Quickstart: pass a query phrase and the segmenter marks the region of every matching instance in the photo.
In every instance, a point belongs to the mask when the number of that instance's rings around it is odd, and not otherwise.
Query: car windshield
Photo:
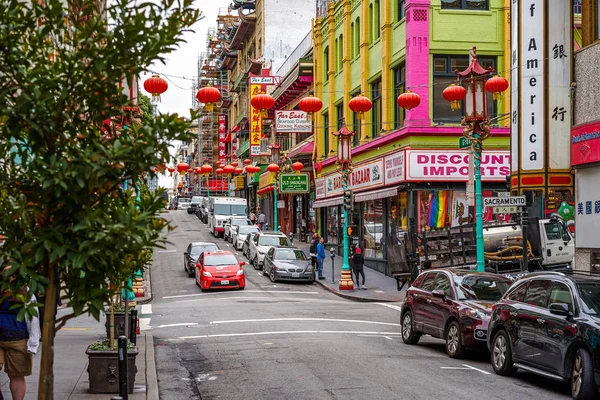
[[[214,214],[219,215],[235,215],[246,216],[246,205],[230,204],[214,204]]]
[[[179,203],[191,203],[191,199],[187,198],[180,198],[179,201]]]
[[[207,244],[207,245],[197,246],[192,247],[190,254],[190,256],[194,258],[198,258],[201,253],[204,252],[210,252],[214,251],[219,250],[216,244]]]
[[[284,236],[264,236],[264,235],[259,238],[258,245],[267,246],[287,247],[292,245],[288,237]]]
[[[231,222],[231,226],[239,226],[250,225],[252,224],[249,220],[245,219],[233,219]]]
[[[454,278],[457,288],[456,292],[459,300],[471,300],[475,299],[479,300],[496,301],[500,300],[503,295],[510,287],[511,283],[503,279],[497,279],[487,276],[467,275],[465,276],[455,276]]]
[[[280,249],[275,252],[275,257],[273,257],[277,260],[306,260],[306,256],[302,250],[286,249]]]
[[[579,283],[577,285],[583,305],[583,311],[588,314],[600,314],[600,283]]]
[[[243,225],[239,227],[239,233],[242,234],[247,234],[255,232],[258,232],[259,228],[253,225]]]
[[[221,255],[214,255],[206,256],[204,262],[204,266],[218,266],[233,265],[238,264],[238,262],[234,255],[228,254],[223,254]]]
[[[200,196],[193,196],[191,200],[191,202],[196,203],[201,203],[202,199],[202,197]]]

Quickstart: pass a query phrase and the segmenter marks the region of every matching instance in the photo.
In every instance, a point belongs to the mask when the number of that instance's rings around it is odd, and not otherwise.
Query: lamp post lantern
[[[464,100],[465,105],[464,116],[461,122],[463,128],[463,135],[472,142],[474,158],[475,182],[476,242],[477,271],[483,272],[485,267],[482,210],[483,212],[481,177],[481,160],[484,140],[490,136],[490,122],[487,112],[487,97],[486,82],[492,77],[493,69],[485,69],[479,64],[476,53],[477,48],[473,47],[470,52],[470,64],[463,72],[455,71],[460,85],[453,85],[444,90],[443,96],[446,100],[451,101],[453,110],[460,107],[459,101]],[[501,92],[502,86],[492,88],[494,92]]]
[[[271,152],[271,157],[272,163],[266,169],[274,175],[273,185],[274,207],[274,215],[273,226],[275,231],[279,231],[278,216],[278,210],[277,206],[278,198],[278,191],[277,184],[278,176],[280,169],[279,164],[280,158],[280,154],[281,146],[275,142],[270,148]]]
[[[210,198],[210,188],[209,177],[213,170],[213,167],[206,162],[205,163],[201,168],[201,173],[206,177],[207,189],[207,197]]]
[[[343,239],[343,262],[341,270],[341,277],[339,287],[340,290],[354,290],[349,261],[349,240],[348,233],[349,217],[348,212],[351,208],[351,199],[352,193],[348,189],[348,175],[352,172],[351,159],[351,155],[352,139],[355,133],[348,130],[346,126],[342,126],[340,130],[334,134],[338,139],[338,148],[337,157],[338,169],[342,175],[343,191],[345,200],[343,214],[344,218]]]

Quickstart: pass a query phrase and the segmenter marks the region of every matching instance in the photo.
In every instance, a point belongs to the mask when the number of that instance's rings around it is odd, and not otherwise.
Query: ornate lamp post
[[[351,155],[352,139],[355,133],[349,131],[344,125],[339,131],[333,134],[338,138],[338,150],[337,155],[338,169],[341,173],[342,177],[344,195],[344,205],[343,252],[343,260],[339,290],[353,290],[353,283],[350,268],[349,259],[348,217],[349,203],[349,199],[352,195],[348,188],[348,175],[352,172],[351,159]]]
[[[465,127],[462,134],[472,142],[474,156],[476,213],[477,271],[483,272],[485,266],[484,253],[483,227],[482,212],[481,161],[483,146],[483,141],[490,136],[490,121],[487,115],[486,81],[492,77],[494,70],[484,68],[479,64],[476,54],[476,49],[474,46],[470,53],[470,65],[462,72],[456,71],[458,79],[458,85],[452,85],[444,90],[443,95],[446,100],[451,101],[453,110],[459,108],[461,99],[465,99],[465,108],[464,117],[460,123]],[[491,88],[494,92],[498,92],[501,86]]]
[[[279,230],[278,217],[278,210],[277,206],[278,198],[278,190],[277,186],[278,174],[280,170],[279,164],[280,158],[280,151],[281,147],[276,142],[270,147],[271,151],[271,156],[272,164],[268,165],[267,170],[274,175],[274,183],[273,187],[274,199],[274,219],[273,224],[275,232]]]

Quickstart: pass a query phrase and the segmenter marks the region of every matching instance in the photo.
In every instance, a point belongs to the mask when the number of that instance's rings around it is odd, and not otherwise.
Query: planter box
[[[115,334],[114,336],[115,340],[120,336],[123,335],[130,337],[129,332],[125,333],[125,312],[114,312]],[[106,313],[106,321],[105,325],[106,329],[106,337],[109,338],[110,336],[110,313]]]
[[[104,393],[119,393],[119,382],[118,359],[117,350],[96,351],[87,349],[86,352],[89,358],[88,370],[89,378],[89,392],[93,394]],[[128,351],[128,393],[133,394],[135,377],[137,372],[136,359],[138,353],[137,349]]]

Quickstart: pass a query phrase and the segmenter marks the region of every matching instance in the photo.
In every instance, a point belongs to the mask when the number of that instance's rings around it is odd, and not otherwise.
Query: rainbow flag
[[[432,228],[441,228],[445,227],[448,215],[449,197],[447,191],[436,191],[433,195],[430,205],[429,212],[429,226]]]

